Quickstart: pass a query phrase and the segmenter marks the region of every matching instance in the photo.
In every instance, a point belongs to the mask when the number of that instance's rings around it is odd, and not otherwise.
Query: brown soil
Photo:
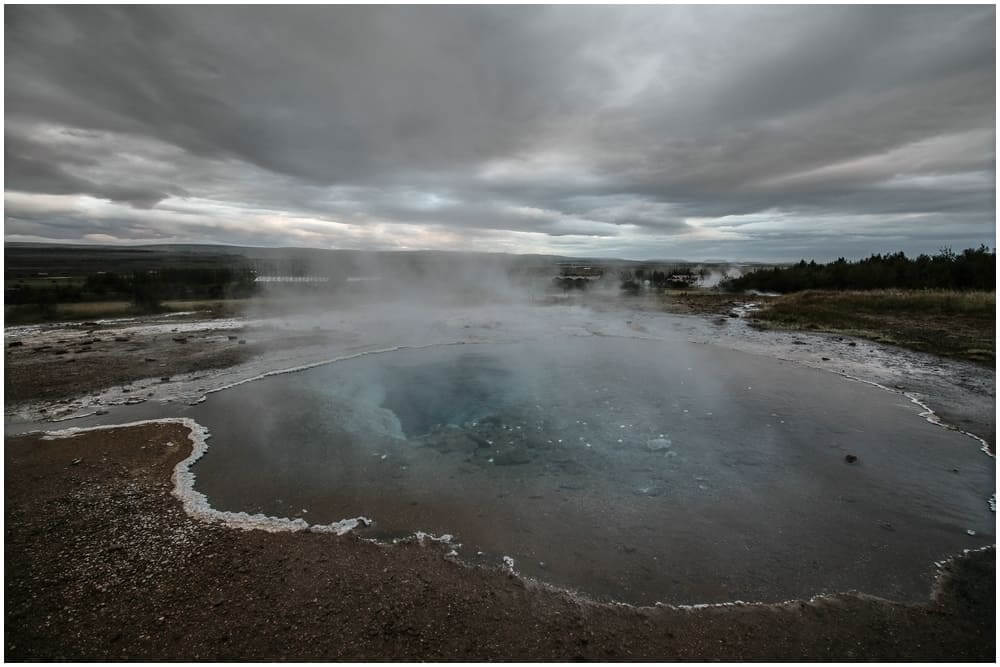
[[[751,303],[760,304],[767,304],[776,297],[760,296],[754,296],[702,290],[680,291],[668,290],[659,294],[659,302],[663,311],[672,313],[728,316],[736,306],[744,306]]]
[[[580,304],[599,312],[620,311],[664,312],[675,314],[717,316],[727,317],[737,307],[752,303],[761,304],[770,303],[775,297],[745,295],[699,289],[686,290],[666,289],[659,289],[632,295],[617,293],[585,292],[552,295],[543,299],[537,299],[535,303],[552,305],[563,304]]]
[[[188,333],[133,333],[123,336],[114,329],[75,327],[58,330],[43,337],[5,338],[5,405],[28,400],[54,400],[72,397],[143,379],[189,373],[235,366],[265,352],[317,343],[323,337],[312,335],[284,335],[279,337],[272,332],[260,332],[226,329],[209,329]],[[247,344],[238,343],[245,336],[251,337]]]
[[[414,545],[380,546],[350,536],[234,530],[190,518],[171,494],[170,471],[190,450],[184,427],[164,424],[86,433],[70,439],[43,441],[37,435],[5,440],[5,659],[160,659],[190,660],[255,659],[531,659],[538,660],[943,658],[993,660],[995,653],[995,551],[977,552],[955,562],[941,581],[936,603],[906,605],[848,594],[810,602],[697,609],[636,608],[594,604],[523,582],[501,572],[467,568],[445,559],[441,550]]]

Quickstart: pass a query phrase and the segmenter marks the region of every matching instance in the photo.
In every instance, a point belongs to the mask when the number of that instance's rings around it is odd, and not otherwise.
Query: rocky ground
[[[238,365],[266,352],[307,345],[321,341],[314,332],[298,332],[294,335],[277,335],[274,331],[237,319],[170,318],[153,316],[148,318],[26,326],[5,329],[5,391],[7,404],[30,400],[57,401],[120,384],[126,385],[138,379],[155,377],[160,379]]]
[[[318,659],[583,659],[606,660],[673,659],[914,659],[993,660],[995,656],[995,551],[974,552],[949,564],[928,604],[910,605],[851,595],[772,605],[746,605],[697,608],[637,608],[593,603],[540,587],[505,572],[466,568],[447,559],[442,549],[414,545],[381,546],[347,535],[244,531],[208,524],[188,516],[172,493],[171,470],[191,451],[183,425],[163,424],[84,433],[72,438],[45,440],[35,435],[5,440],[5,659],[131,660]]]

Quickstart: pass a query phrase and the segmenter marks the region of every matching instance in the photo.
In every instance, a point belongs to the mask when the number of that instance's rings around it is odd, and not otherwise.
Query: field
[[[817,330],[852,335],[920,351],[992,365],[995,360],[995,292],[936,290],[874,290],[870,291],[804,291],[775,298],[753,316],[754,323],[763,327]]]
[[[148,310],[138,309],[130,301],[94,301],[92,302],[75,302],[54,304],[48,312],[42,312],[34,305],[26,305],[4,306],[5,325],[31,324],[42,322],[74,321],[119,318],[150,314]],[[169,300],[162,303],[161,313],[197,311],[217,317],[239,315],[249,300],[241,299],[228,299],[226,300]]]

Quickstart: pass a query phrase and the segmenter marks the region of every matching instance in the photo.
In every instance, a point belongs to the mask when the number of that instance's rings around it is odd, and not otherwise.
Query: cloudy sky
[[[995,243],[995,7],[927,6],[375,7],[81,7],[6,6],[5,13],[5,239],[104,243],[187,242],[381,249],[457,249],[636,258],[825,259],[901,249],[911,253]]]

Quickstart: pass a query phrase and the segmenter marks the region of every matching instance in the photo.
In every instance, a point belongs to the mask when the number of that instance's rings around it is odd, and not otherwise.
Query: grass
[[[5,306],[4,313],[5,325],[30,324],[44,322],[91,320],[128,317],[152,314],[148,311],[136,308],[130,301],[101,301],[90,302],[57,303],[44,312],[37,305],[27,305]],[[246,305],[246,300],[178,300],[176,301],[163,301],[160,313],[195,311],[207,312],[212,318],[238,315]]]
[[[921,351],[993,365],[995,358],[995,292],[936,290],[875,290],[871,291],[805,291],[786,295],[770,301],[765,308],[753,315],[755,323],[765,327],[820,330],[857,336]]]

